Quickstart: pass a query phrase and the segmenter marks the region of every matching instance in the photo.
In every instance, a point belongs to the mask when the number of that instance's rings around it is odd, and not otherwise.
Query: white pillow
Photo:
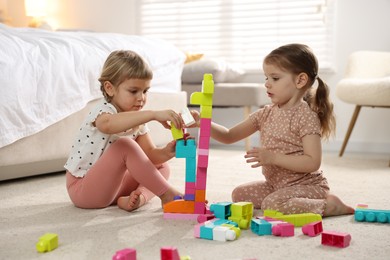
[[[244,70],[240,68],[221,59],[202,59],[193,61],[184,65],[182,76],[182,83],[201,83],[203,79],[203,74],[208,73],[213,74],[214,83],[230,82],[244,74]]]

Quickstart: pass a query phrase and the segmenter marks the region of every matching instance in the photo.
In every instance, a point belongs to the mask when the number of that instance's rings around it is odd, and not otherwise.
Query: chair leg
[[[361,108],[361,106],[357,105],[354,112],[351,120],[345,137],[343,142],[342,147],[339,154],[340,158],[342,156],[344,152],[349,139],[355,124]]]

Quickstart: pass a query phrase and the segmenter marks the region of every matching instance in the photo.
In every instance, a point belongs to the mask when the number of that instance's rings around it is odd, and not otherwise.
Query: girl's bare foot
[[[142,206],[146,203],[146,200],[144,196],[140,190],[134,190],[129,196],[125,196],[121,197],[118,198],[117,203],[118,207],[125,210],[130,212]]]
[[[345,215],[350,214],[354,214],[354,210],[352,207],[348,206],[341,201],[337,196],[330,194],[329,193],[326,199],[326,207],[323,214],[324,217],[332,216]]]
[[[162,206],[167,203],[171,201],[173,201],[175,196],[182,196],[182,194],[173,188],[169,188],[165,193],[160,196],[159,196],[161,200]]]

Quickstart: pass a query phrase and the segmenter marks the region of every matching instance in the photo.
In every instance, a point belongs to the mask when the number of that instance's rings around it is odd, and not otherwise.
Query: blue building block
[[[231,210],[230,210],[232,202],[218,202],[220,203],[215,203],[210,205],[210,211],[212,211],[216,218],[223,219],[228,219],[229,216],[231,216]]]
[[[195,140],[193,139],[189,139],[185,140],[181,139],[176,141],[176,158],[195,158],[196,156],[196,147]]]
[[[390,210],[379,210],[363,208],[356,208],[355,211],[354,217],[356,221],[361,222],[373,222],[386,223],[390,223]]]
[[[260,219],[252,218],[251,223],[251,231],[256,234],[260,236],[265,235],[272,235],[272,224],[263,219]]]
[[[187,182],[196,182],[196,158],[186,158],[186,166],[185,171],[186,169],[185,180]]]

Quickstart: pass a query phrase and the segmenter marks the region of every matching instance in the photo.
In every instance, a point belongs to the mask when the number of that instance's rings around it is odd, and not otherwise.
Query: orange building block
[[[177,200],[173,200],[175,201],[172,201],[163,205],[163,212],[166,213],[182,213],[193,214],[195,209],[195,202],[193,201]]]

